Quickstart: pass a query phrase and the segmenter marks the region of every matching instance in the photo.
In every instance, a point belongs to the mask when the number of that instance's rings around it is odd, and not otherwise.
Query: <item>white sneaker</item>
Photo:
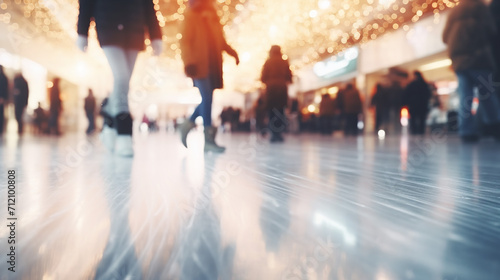
[[[106,125],[104,125],[102,130],[100,134],[100,139],[102,143],[106,148],[106,149],[112,153],[113,153],[117,136],[117,132],[116,129],[114,129]]]
[[[130,135],[119,135],[116,137],[115,152],[116,154],[123,157],[132,157],[134,153],[133,152],[133,147],[132,136]]]

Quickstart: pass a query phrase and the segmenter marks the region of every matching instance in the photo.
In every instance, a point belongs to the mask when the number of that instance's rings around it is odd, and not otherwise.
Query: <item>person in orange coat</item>
[[[213,91],[223,87],[222,60],[222,52],[224,51],[235,58],[237,64],[239,64],[239,58],[237,52],[227,43],[223,32],[223,28],[214,5],[213,0],[190,0],[188,8],[184,14],[184,20],[181,26],[181,31],[182,37],[180,41],[181,54],[185,69],[185,74],[189,77],[193,79],[194,86],[198,88],[201,94],[202,101],[188,120],[182,124],[180,128],[182,144],[187,147],[187,136],[190,130],[196,126],[194,122],[197,117],[202,116],[205,129],[205,152],[223,152],[225,148],[217,145],[215,142],[216,128],[212,126],[212,109]]]

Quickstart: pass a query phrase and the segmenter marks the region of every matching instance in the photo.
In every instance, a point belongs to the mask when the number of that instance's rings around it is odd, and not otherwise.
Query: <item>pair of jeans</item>
[[[15,117],[18,124],[18,132],[19,134],[23,133],[23,129],[24,127],[23,123],[24,121],[23,119],[24,115],[25,107],[16,107],[15,105]]]
[[[129,111],[128,97],[130,86],[130,82],[135,64],[138,54],[138,50],[126,49],[116,46],[103,46],[102,48],[107,59],[112,72],[114,81],[113,90],[110,94],[106,108],[107,113],[114,117],[120,113],[128,113]]]
[[[411,134],[416,135],[423,135],[425,134],[427,123],[426,125],[427,116],[427,112],[425,111],[410,111],[410,128]]]
[[[495,85],[493,80],[493,74],[491,71],[483,70],[468,70],[464,71],[460,71],[456,73],[459,83],[458,91],[460,100],[460,107],[458,111],[459,123],[459,136],[475,136],[479,135],[478,123],[480,120],[483,125],[492,125],[500,123],[500,101],[497,93],[495,89]],[[471,111],[475,92],[477,89],[479,104],[476,115],[473,115]]]
[[[358,133],[358,114],[356,113],[347,113],[345,114],[344,115],[344,135],[357,135]]]
[[[197,106],[190,118],[191,122],[195,122],[196,118],[200,116],[203,118],[204,127],[208,127],[212,126],[212,109],[213,95],[214,87],[212,82],[209,77],[201,79],[195,79],[193,82],[195,87],[199,89],[202,99],[201,103]]]

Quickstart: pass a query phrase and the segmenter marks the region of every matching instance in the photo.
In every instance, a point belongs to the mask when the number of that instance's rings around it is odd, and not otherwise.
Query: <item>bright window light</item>
[[[427,71],[434,70],[450,66],[452,65],[452,63],[451,59],[446,59],[442,60],[434,62],[424,65],[419,68],[420,71]]]

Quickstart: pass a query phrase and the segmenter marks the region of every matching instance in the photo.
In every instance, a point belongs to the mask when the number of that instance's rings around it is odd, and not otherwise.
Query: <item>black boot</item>
[[[116,127],[118,135],[126,135],[131,136],[132,134],[132,129],[133,121],[131,116],[130,113],[121,113],[117,115],[115,119],[116,123]]]
[[[119,113],[115,119],[116,127],[118,135],[116,141],[115,150],[116,154],[121,156],[128,157],[133,156],[132,130],[133,122],[132,118],[130,113]]]

